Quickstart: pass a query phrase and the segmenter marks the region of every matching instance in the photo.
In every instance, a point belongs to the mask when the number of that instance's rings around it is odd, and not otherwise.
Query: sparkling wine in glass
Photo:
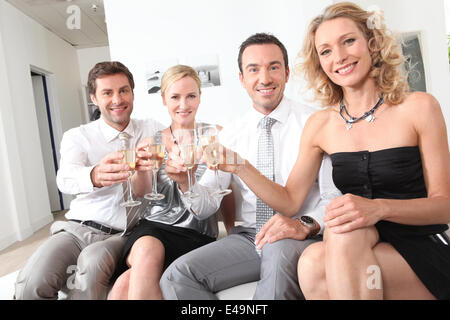
[[[180,150],[181,159],[182,158],[187,169],[188,179],[188,184],[189,186],[188,191],[183,194],[184,197],[191,199],[198,197],[199,195],[192,190],[192,175],[193,177],[192,169],[198,162],[199,157],[198,146],[198,140],[197,133],[195,129],[179,129],[174,132],[174,136],[177,144]]]
[[[165,135],[160,131],[154,135],[155,136],[150,137],[148,143],[147,152],[152,153],[149,159],[152,163],[152,175],[153,173],[152,182],[152,192],[143,196],[149,200],[161,200],[165,198],[164,194],[158,193],[157,190],[157,178],[159,170],[162,166],[165,154]]]
[[[233,192],[229,189],[222,189],[219,182],[218,171],[218,165],[221,159],[219,138],[218,134],[218,130],[216,126],[203,126],[198,129],[199,140],[203,150],[203,153],[206,157],[207,162],[209,166],[213,168],[215,174],[216,190],[212,194],[213,196],[218,197],[222,197]]]
[[[120,150],[123,154],[122,163],[127,164],[130,168],[130,173],[127,182],[128,196],[126,200],[124,199],[120,204],[120,206],[125,207],[132,207],[137,206],[141,204],[141,202],[133,199],[133,196],[131,180],[132,173],[134,172],[136,165],[136,152],[134,142],[128,135],[123,134],[119,136],[121,145]]]

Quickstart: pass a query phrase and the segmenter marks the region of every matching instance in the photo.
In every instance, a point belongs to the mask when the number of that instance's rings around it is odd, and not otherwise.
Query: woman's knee
[[[306,291],[316,287],[319,281],[325,281],[325,250],[323,242],[319,242],[311,245],[307,247],[300,257],[297,268],[298,274],[299,283],[304,294],[306,295]]]
[[[108,296],[108,300],[124,300],[128,298],[128,294],[130,278],[130,269],[128,269],[128,270],[121,274],[114,283],[114,284]]]
[[[165,249],[161,241],[154,237],[149,236],[145,236],[138,239],[133,245],[127,259],[128,266],[132,266],[136,264],[155,263],[160,264],[164,262],[165,254]]]

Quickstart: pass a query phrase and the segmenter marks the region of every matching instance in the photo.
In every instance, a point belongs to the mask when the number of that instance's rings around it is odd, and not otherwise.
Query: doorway
[[[54,131],[52,119],[52,114],[50,106],[49,92],[48,87],[48,79],[45,74],[31,70],[31,77],[37,118],[41,145],[41,149],[44,165],[46,179],[49,199],[52,213],[59,211],[64,210],[64,204],[63,197],[56,184],[56,175],[58,168],[58,162]]]

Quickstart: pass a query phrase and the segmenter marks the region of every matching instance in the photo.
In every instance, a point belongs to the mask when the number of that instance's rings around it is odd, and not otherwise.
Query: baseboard
[[[36,221],[32,222],[32,227],[31,225],[32,230],[32,234],[33,233],[42,228],[48,224],[54,221],[54,218],[52,214],[50,214],[46,216],[41,218]]]
[[[53,221],[53,217],[51,214],[41,218],[33,222],[32,222],[31,226],[26,227],[20,229],[20,232],[14,232],[7,235],[2,235],[0,238],[0,251],[8,247],[18,241],[23,241],[34,234],[37,231]]]
[[[0,251],[7,248],[8,247],[17,241],[18,241],[18,238],[16,234],[14,233],[7,235],[0,236]]]

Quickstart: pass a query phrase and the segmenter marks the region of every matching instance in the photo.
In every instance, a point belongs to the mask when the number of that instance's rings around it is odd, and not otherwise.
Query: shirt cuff
[[[78,181],[80,193],[87,193],[100,189],[100,188],[94,186],[91,179],[91,173],[95,165],[94,166],[86,167],[82,169],[78,178]]]
[[[315,209],[315,210],[305,214],[302,215],[307,216],[315,220],[316,223],[319,224],[320,228],[316,235],[318,235],[323,234],[324,230],[324,219],[326,207],[325,206],[321,206]]]

